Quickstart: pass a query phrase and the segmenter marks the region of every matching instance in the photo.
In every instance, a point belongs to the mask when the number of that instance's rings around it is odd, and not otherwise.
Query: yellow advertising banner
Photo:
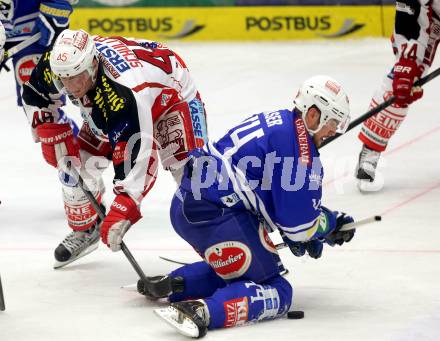
[[[95,35],[119,35],[143,38],[151,40],[171,40],[175,39],[193,41],[234,40],[282,40],[333,39],[387,36],[391,35],[394,19],[394,6],[280,6],[276,7],[225,7],[157,8],[77,8],[71,18],[71,27],[75,29],[82,28]]]

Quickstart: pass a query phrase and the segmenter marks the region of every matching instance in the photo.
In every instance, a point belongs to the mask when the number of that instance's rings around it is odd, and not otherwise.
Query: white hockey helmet
[[[0,52],[3,49],[6,42],[6,36],[5,29],[3,25],[0,20]]]
[[[11,21],[13,17],[14,13],[14,4],[13,0],[0,0],[0,20],[9,21]]]
[[[350,113],[348,96],[346,94],[339,83],[331,77],[323,75],[318,75],[308,79],[302,84],[296,97],[294,100],[295,107],[305,116],[310,107],[315,106],[319,109],[321,113],[319,125],[317,129],[313,130],[306,126],[307,130],[312,134],[318,132],[329,120],[333,119],[337,121],[337,128],[336,132],[343,134],[346,130],[350,121]]]
[[[50,66],[54,74],[59,77],[71,77],[79,74],[86,70],[92,78],[96,77],[93,66],[93,61],[97,56],[96,46],[91,36],[86,32],[82,30],[75,30],[65,29],[57,38],[53,46],[50,57]]]

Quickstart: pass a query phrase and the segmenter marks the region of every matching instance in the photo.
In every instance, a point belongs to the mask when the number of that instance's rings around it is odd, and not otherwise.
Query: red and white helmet
[[[59,35],[54,44],[50,57],[50,66],[53,73],[59,77],[70,77],[75,76],[86,70],[93,79],[95,76],[93,61],[97,56],[95,44],[91,36],[86,32],[82,30],[74,30],[66,29]]]
[[[318,75],[308,79],[302,84],[294,101],[295,107],[305,115],[311,106],[315,106],[319,109],[321,113],[319,125],[317,129],[313,130],[306,126],[307,130],[312,134],[318,132],[329,120],[333,119],[338,122],[337,129],[337,133],[344,134],[350,121],[350,112],[348,96],[346,94],[339,83],[331,77],[323,75]]]
[[[7,21],[11,21],[13,17],[14,13],[14,4],[13,0],[0,0],[0,20]]]

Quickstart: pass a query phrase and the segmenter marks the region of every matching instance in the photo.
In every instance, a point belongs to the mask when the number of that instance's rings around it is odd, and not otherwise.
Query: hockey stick
[[[373,116],[389,106],[395,101],[395,96],[391,96],[391,97],[382,103],[375,107],[371,109],[367,112],[350,123],[346,131],[347,132],[360,124],[369,118]],[[418,87],[423,85],[435,78],[440,74],[440,68],[438,68],[432,72],[424,77],[423,77],[415,82],[413,87]],[[323,141],[319,148],[321,148],[333,141],[342,135],[338,133],[331,137],[330,137]]]
[[[376,215],[378,216],[373,216],[359,220],[355,222],[346,224],[342,227],[338,230],[340,231],[347,231],[355,229],[361,226],[376,222],[378,222],[382,220],[382,216]],[[276,245],[275,246],[277,250],[279,250],[288,247],[288,243],[283,242]]]
[[[1,277],[0,278],[0,311],[5,311],[5,304],[3,290],[2,286]]]
[[[356,229],[361,226],[372,223],[381,221],[382,219],[382,217],[378,215],[377,216],[373,216],[359,220],[355,222],[343,225],[344,226],[340,228],[339,231],[348,231],[354,229]]]
[[[6,64],[7,60],[17,53],[21,51],[39,40],[41,36],[41,33],[36,33],[36,34],[12,47],[6,51],[4,51],[4,53],[2,61],[0,64],[0,69],[3,68],[8,72],[10,71],[9,67]]]
[[[358,227],[375,222],[381,221],[383,217],[376,215],[378,216],[373,216],[359,220],[355,222],[347,224],[346,224],[338,231],[347,231],[358,228]],[[161,256],[159,256],[159,258],[165,261],[181,265],[188,265],[189,263],[184,262],[176,260]],[[277,250],[283,249],[284,248],[288,246],[287,243],[283,243],[276,244],[275,246]]]
[[[41,37],[41,33],[36,33],[34,35],[12,47],[6,51],[4,53],[4,58],[5,60],[12,57],[12,56],[31,45],[38,41]]]
[[[105,217],[105,213],[92,193],[85,184],[83,179],[79,173],[78,173],[74,167],[71,167],[71,163],[69,160],[67,164],[67,169],[78,179],[78,183],[80,187],[88,199],[94,209],[97,213],[102,222]],[[141,268],[137,262],[124,242],[122,240],[121,245],[121,249],[128,260],[136,272],[143,281],[146,282],[149,281]]]

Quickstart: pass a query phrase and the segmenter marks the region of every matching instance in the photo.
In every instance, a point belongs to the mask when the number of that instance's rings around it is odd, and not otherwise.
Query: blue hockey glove
[[[296,257],[300,257],[304,255],[306,250],[305,243],[301,242],[296,242],[292,241],[287,238],[283,238],[284,241],[288,246],[290,250]]]
[[[353,238],[355,233],[355,229],[350,230],[346,231],[339,231],[345,225],[354,222],[354,219],[350,216],[342,212],[334,211],[332,213],[335,218],[335,227],[332,232],[325,236],[325,242],[331,246],[337,245],[341,245],[345,242],[349,242]]]
[[[44,46],[50,46],[61,31],[68,28],[69,21],[69,17],[72,11],[72,7],[69,1],[59,0],[53,1],[45,1],[40,4],[40,13],[38,17],[32,34],[39,32],[41,32],[41,37],[37,44]]]
[[[308,241],[306,242],[302,242],[292,241],[281,232],[281,237],[282,235],[283,240],[288,246],[290,250],[296,257],[300,257],[304,255],[306,250],[310,257],[315,259],[320,258],[322,254],[323,246],[323,242],[317,239]]]
[[[306,250],[310,257],[317,259],[321,257],[323,249],[323,242],[319,240],[315,239],[316,240],[312,240],[305,243],[306,245]]]

